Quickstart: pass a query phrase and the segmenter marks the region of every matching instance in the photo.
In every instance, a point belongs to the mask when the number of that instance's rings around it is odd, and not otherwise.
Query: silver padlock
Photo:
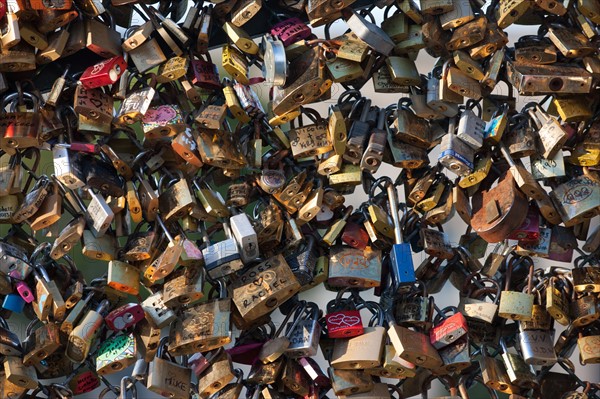
[[[211,245],[208,241],[208,237],[205,235],[205,241],[208,245],[202,251],[205,263],[205,268],[210,278],[217,279],[223,277],[241,269],[244,266],[241,259],[240,251],[235,239],[231,237],[231,233],[227,223],[223,223],[223,228],[227,237],[228,238]]]
[[[317,304],[309,302],[305,310],[303,311],[304,315],[299,316],[304,318],[295,325],[294,329],[289,336],[287,330],[285,335],[289,337],[290,344],[285,353],[288,358],[310,357],[315,356],[318,350],[321,333],[321,326],[318,321],[319,319],[319,308]],[[292,323],[288,323],[287,329],[292,328]]]
[[[522,330],[518,333],[520,349],[525,363],[537,366],[551,366],[557,362],[557,356],[554,347],[554,330]]]
[[[449,125],[449,131],[442,139],[440,146],[440,151],[439,162],[448,169],[459,176],[463,176],[472,173],[474,165],[474,150],[462,141],[454,134],[455,122],[455,118],[451,118]]]
[[[463,111],[460,117],[457,132],[457,137],[465,143],[475,150],[479,150],[483,145],[486,123],[478,116],[474,113],[472,109],[468,108]]]
[[[259,256],[257,235],[255,230],[246,214],[242,212],[236,215],[230,216],[230,226],[232,234],[238,245],[242,262],[248,263],[254,260]]]

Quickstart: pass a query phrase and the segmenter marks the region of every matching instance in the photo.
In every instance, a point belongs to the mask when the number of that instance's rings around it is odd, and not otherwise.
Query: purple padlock
[[[235,346],[226,350],[230,356],[233,362],[248,365],[252,365],[257,359],[264,342],[251,342]]]
[[[298,18],[294,17],[294,18],[287,19],[274,25],[271,29],[271,34],[279,38],[283,43],[285,47],[300,40],[305,39],[311,35],[311,29]]]

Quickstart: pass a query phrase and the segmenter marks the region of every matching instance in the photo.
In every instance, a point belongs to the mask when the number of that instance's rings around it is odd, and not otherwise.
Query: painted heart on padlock
[[[156,123],[161,125],[165,125],[172,120],[177,116],[176,110],[172,107],[168,105],[161,105],[161,106],[149,108],[142,120],[145,123]]]
[[[327,330],[330,338],[348,338],[360,335],[364,333],[364,329],[362,324],[362,320],[360,316],[360,312],[357,310],[345,310],[343,311],[335,312],[326,316]]]
[[[360,317],[354,316],[348,316],[344,314],[337,314],[329,317],[328,318],[328,323],[341,326],[342,325],[349,326],[353,326],[358,325],[361,321]]]

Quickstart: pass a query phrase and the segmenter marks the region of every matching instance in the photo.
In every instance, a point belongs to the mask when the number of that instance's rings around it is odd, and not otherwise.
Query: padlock
[[[368,247],[364,250],[359,250],[349,247],[339,245],[331,247],[330,256],[328,284],[340,287],[370,287],[379,285],[380,279],[380,275],[379,271],[381,266],[380,255],[380,251]]]
[[[338,369],[356,369],[375,368],[380,366],[384,347],[385,328],[383,326],[383,311],[377,307],[366,304],[364,306],[376,315],[378,321],[378,325],[364,328],[363,334],[354,337],[337,339],[335,342],[332,357],[330,363],[333,368]]]
[[[149,140],[175,136],[182,132],[186,129],[181,109],[176,104],[161,104],[163,105],[150,106],[144,114],[142,118],[142,126],[145,137]]]
[[[473,172],[474,150],[457,137],[454,133],[456,122],[453,117],[450,121],[448,133],[443,136],[440,146],[441,152],[438,161],[449,170],[458,175],[461,176],[467,175]]]
[[[121,306],[118,308],[113,310],[106,316],[105,321],[108,328],[114,331],[120,331],[134,326],[146,316],[140,304],[129,303]]]
[[[438,353],[429,342],[429,337],[422,333],[397,325],[388,315],[388,322],[390,325],[387,334],[397,353],[400,357],[416,365],[429,369],[436,369],[442,366],[443,362]]]
[[[136,341],[132,333],[129,334],[122,334],[116,335],[106,340],[100,345],[96,362],[96,370],[100,375],[104,375],[114,373],[124,369],[136,362]]]
[[[586,70],[570,65],[566,66],[553,64],[554,65],[531,65],[516,62],[506,61],[508,79],[515,87],[519,93],[537,93],[541,94],[548,93],[556,94],[557,93],[589,93],[592,75]],[[523,67],[527,65],[527,70]]]
[[[532,262],[526,258],[522,258],[525,262],[525,264],[529,263],[529,275],[527,279],[527,286],[526,293],[513,291],[510,290],[511,281],[511,277],[514,265],[518,263],[521,260],[518,258],[512,258],[508,263],[505,288],[500,297],[498,316],[508,319],[517,320],[531,320],[532,316],[534,295],[532,294],[533,274],[534,267]]]
[[[263,385],[270,384],[274,384],[280,376],[285,366],[285,362],[283,357],[269,363],[264,363],[260,361],[257,361],[253,363],[248,376],[247,381],[254,384],[259,384]]]
[[[142,302],[142,306],[144,310],[148,316],[147,318],[153,327],[161,328],[169,324],[174,321],[176,317],[175,313],[164,304],[161,293],[160,292],[152,295],[147,298]]]
[[[146,363],[150,361],[155,357],[158,347],[160,339],[160,329],[152,326],[148,320],[149,319],[144,318],[135,325],[134,332],[136,336],[137,347],[140,352],[141,359]]]
[[[316,240],[313,236],[309,235],[302,239],[300,243],[298,243],[296,249],[292,250],[290,255],[286,256],[285,259],[297,280],[302,285],[308,284],[312,280],[317,261]]]
[[[525,363],[532,365],[551,365],[557,362],[557,358],[553,344],[553,331],[549,330],[528,330],[519,332],[519,344]]]
[[[512,231],[522,224],[526,216],[526,212],[527,202],[524,194],[516,188],[515,182],[512,173],[505,172],[500,178],[497,186],[489,190],[479,191],[475,193],[472,199],[473,215],[471,219],[471,225],[478,234],[488,242],[498,242],[505,238]]]
[[[429,331],[431,343],[437,350],[451,344],[466,334],[467,334],[467,323],[464,316],[455,308],[447,307],[440,310],[434,320],[434,324],[430,331]],[[452,316],[444,318],[447,311],[452,311],[456,312]]]
[[[185,398],[189,393],[191,378],[191,369],[181,366],[169,358],[164,357],[169,355],[165,347],[168,339],[164,337],[158,347],[158,351],[157,356],[150,363],[148,369],[146,387],[151,391],[163,396],[168,396],[174,398]]]
[[[84,362],[90,350],[92,345],[98,334],[104,320],[103,314],[110,304],[107,299],[99,303],[95,310],[89,310],[78,325],[73,330],[69,335],[66,351],[66,356],[74,362],[79,363]]]
[[[504,337],[499,340],[502,348],[502,360],[506,368],[507,374],[511,383],[516,386],[523,389],[530,389],[536,386],[537,382],[535,379],[535,373],[533,367],[530,365],[526,364],[520,355],[510,352],[509,353]]]
[[[550,197],[557,210],[560,217],[567,227],[576,224],[589,216],[593,208],[597,207],[597,193],[600,188],[600,184],[594,179],[589,177],[585,175],[569,180],[555,187],[550,193]]]
[[[290,339],[296,327],[302,319],[301,318],[306,309],[306,301],[301,301],[296,303],[293,307],[287,314],[283,322],[277,330],[273,332],[267,341],[262,346],[257,358],[265,364],[276,361],[277,359],[281,358],[291,343]],[[289,319],[293,320],[289,324],[288,323]],[[284,327],[286,329],[284,335]]]
[[[180,305],[193,304],[203,297],[203,293],[205,273],[203,268],[197,267],[187,267],[174,271],[165,281],[162,294],[165,305],[173,308]]]
[[[224,387],[233,380],[237,376],[233,370],[231,360],[228,354],[220,348],[208,367],[199,377],[198,391],[202,397],[206,398]]]
[[[224,223],[223,227],[226,234],[226,239],[224,240],[208,246],[202,250],[205,266],[208,275],[212,278],[220,278],[235,272],[243,268],[243,263],[240,256],[240,251],[236,241],[231,235],[228,225]]]
[[[285,355],[289,358],[311,357],[316,355],[318,349],[319,339],[321,332],[321,326],[318,321],[319,315],[319,309],[317,305],[313,303],[307,303],[306,319],[301,319],[292,330],[290,323],[287,327],[291,329],[290,336],[290,344],[285,351]]]
[[[417,327],[425,330],[429,330],[433,323],[432,319],[434,306],[434,298],[427,295],[427,286],[420,281],[416,290],[412,289],[411,291],[400,298],[395,308],[394,317],[395,321],[402,326],[409,327]]]
[[[470,320],[482,321],[486,323],[492,324],[497,313],[501,290],[499,285],[495,280],[489,279],[481,279],[480,283],[488,282],[493,284],[492,290],[495,294],[493,303],[491,303],[481,300],[479,293],[490,291],[486,288],[480,291],[470,291],[467,297],[461,297],[459,304],[459,309],[464,312],[467,319],[467,324],[471,325]],[[462,291],[464,293],[469,287],[470,281],[465,279],[465,284]]]
[[[332,145],[327,134],[325,120],[312,110],[301,108],[299,119],[300,126],[296,128],[292,120],[292,128],[288,133],[293,155],[296,158],[303,158],[309,156],[314,156],[326,153],[332,150]],[[312,120],[312,124],[304,126],[302,123],[302,115],[306,115]]]
[[[600,317],[600,313],[596,310],[597,302],[593,294],[576,295],[574,291],[570,304],[570,312],[571,324],[575,327],[580,327],[588,325],[592,323]]]
[[[31,366],[26,366],[21,358],[16,356],[7,356],[4,361],[4,370],[6,381],[26,389],[35,389],[37,385],[35,381],[37,377],[35,369]]]
[[[29,93],[22,93],[23,100],[29,102],[32,106],[32,110],[27,112],[27,107],[23,110],[17,111],[17,93],[5,96],[3,103],[4,108],[10,104],[10,111],[2,114],[0,118],[0,131],[2,135],[0,139],[0,146],[3,150],[12,155],[18,149],[26,148],[39,145],[40,123],[39,107],[37,98]]]
[[[220,280],[218,281],[219,291],[219,298],[215,299],[209,299],[208,302],[186,308],[183,312],[171,326],[170,334],[169,346],[174,355],[185,354],[190,354],[196,351],[207,351],[222,347],[231,341],[230,318],[231,299],[227,297],[226,285]]]
[[[331,381],[332,387],[336,395],[355,395],[364,392],[368,392],[372,390],[374,384],[371,376],[367,374],[364,370],[355,370],[335,369],[332,367],[328,367],[328,374]]]
[[[293,295],[299,290],[300,286],[292,272],[282,256],[278,255],[249,269],[233,282],[231,288],[233,294],[232,297],[237,309],[244,319],[252,320],[268,313]],[[260,282],[255,284],[254,281]]]
[[[599,336],[594,334],[584,336],[583,333],[579,333],[579,336],[577,340],[577,344],[580,352],[580,361],[583,365],[592,364],[597,364],[600,360],[600,354],[598,350],[598,346]]]
[[[325,318],[327,329],[327,333],[330,338],[348,338],[363,334],[364,329],[360,313],[356,306],[350,298],[342,299],[342,294],[346,291],[343,289],[338,292],[335,300],[329,302],[327,306],[327,313]]]
[[[510,381],[505,365],[500,359],[490,356],[487,351],[488,346],[482,346],[482,356],[479,362],[483,381],[485,385],[497,391],[513,394],[519,392],[519,388]]]
[[[483,145],[485,126],[484,122],[469,108],[467,108],[462,113],[460,117],[457,132],[457,137],[476,150],[479,150]]]

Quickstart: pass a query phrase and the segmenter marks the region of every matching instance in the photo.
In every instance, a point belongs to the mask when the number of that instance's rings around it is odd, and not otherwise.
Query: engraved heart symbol
[[[361,321],[360,317],[354,316],[349,316],[342,313],[338,314],[331,315],[328,319],[328,322],[334,325],[338,325],[339,326],[343,325],[348,327],[358,325]]]
[[[261,286],[263,282],[263,278],[264,277],[260,276],[258,278],[253,281],[253,284],[257,286]]]
[[[345,316],[343,320],[343,323],[348,326],[354,326],[359,324],[361,320],[360,319],[359,317],[355,316]]]
[[[335,314],[328,317],[327,321],[329,324],[338,325],[338,326],[341,325],[345,315],[340,313],[339,314]]]

